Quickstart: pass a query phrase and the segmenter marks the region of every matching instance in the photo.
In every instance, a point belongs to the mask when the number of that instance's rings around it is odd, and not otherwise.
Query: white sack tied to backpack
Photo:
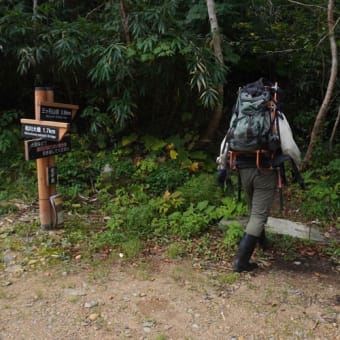
[[[287,155],[293,160],[297,167],[299,167],[301,163],[301,153],[294,139],[293,134],[288,121],[285,115],[281,112],[280,113],[279,124],[280,146],[281,146],[282,154]]]
[[[222,170],[226,169],[228,158],[228,144],[226,140],[227,138],[227,136],[225,136],[221,143],[220,148],[220,153],[216,160],[217,166],[217,170]]]

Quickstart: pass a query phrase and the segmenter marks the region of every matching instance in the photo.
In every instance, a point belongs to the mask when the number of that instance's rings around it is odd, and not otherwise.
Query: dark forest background
[[[0,153],[19,147],[19,118],[34,116],[34,87],[39,86],[53,86],[55,93],[55,101],[80,105],[73,127],[77,134],[89,137],[94,148],[106,148],[115,143],[118,137],[133,132],[164,137],[177,133],[182,134],[189,130],[195,131],[202,136],[211,119],[218,97],[216,83],[224,83],[223,117],[212,137],[212,151],[217,146],[225,131],[238,87],[262,77],[278,82],[281,89],[280,104],[290,121],[300,148],[305,151],[308,145],[311,131],[326,91],[332,62],[328,36],[327,1],[312,0],[305,4],[288,0],[214,1],[222,42],[224,65],[219,65],[215,60],[206,1],[150,1],[17,1],[13,0],[0,2],[0,90],[1,132]],[[339,83],[336,84],[317,147],[323,151],[314,155],[314,160],[329,159],[329,141],[339,107]],[[335,37],[339,36],[339,10],[335,7]],[[338,133],[332,144],[339,144]]]

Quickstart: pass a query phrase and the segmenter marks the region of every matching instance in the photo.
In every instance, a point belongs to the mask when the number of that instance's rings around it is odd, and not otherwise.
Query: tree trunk
[[[216,62],[222,65],[224,64],[221,44],[221,40],[218,23],[215,10],[215,5],[214,0],[207,0],[207,6],[212,35],[213,41],[213,46],[216,59]],[[223,107],[224,87],[222,82],[221,84],[217,84],[217,89],[219,97],[219,101],[214,110],[213,115],[205,132],[204,136],[201,140],[201,142],[210,143],[213,136],[218,127],[223,111]]]
[[[33,11],[33,15],[36,15],[37,12],[38,0],[33,0],[33,9],[32,7]]]
[[[123,30],[126,43],[130,43],[131,40],[130,35],[128,24],[128,17],[126,13],[125,5],[124,0],[120,0],[119,9],[120,7],[120,14],[122,21]]]
[[[304,169],[311,160],[313,152],[323,124],[323,121],[326,115],[330,102],[333,92],[337,76],[338,64],[337,48],[334,31],[334,0],[329,0],[328,5],[328,24],[330,45],[332,58],[332,63],[330,76],[325,96],[314,123],[313,129],[311,133],[311,137],[309,145],[305,156],[303,162],[303,167]]]

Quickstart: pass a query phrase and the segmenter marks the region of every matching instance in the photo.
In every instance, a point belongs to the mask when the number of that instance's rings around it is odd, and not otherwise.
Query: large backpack
[[[294,140],[289,124],[285,115],[277,109],[277,97],[278,88],[277,83],[273,84],[265,81],[262,77],[257,81],[244,86],[239,89],[236,103],[233,109],[232,115],[228,131],[221,144],[220,153],[216,160],[218,173],[218,179],[219,183],[226,183],[230,186],[232,186],[229,169],[233,170],[237,169],[240,164],[237,159],[247,154],[251,154],[255,155],[255,164],[250,166],[255,166],[261,170],[265,170],[261,161],[262,158],[267,159],[265,167],[274,170],[278,170],[278,185],[280,192],[281,209],[282,207],[282,184],[285,180],[283,161],[291,160],[292,167],[294,178],[300,185],[303,190],[304,182],[298,170],[300,162],[300,151]],[[240,181],[239,183],[239,197],[240,199]]]
[[[239,88],[237,99],[236,103],[234,107],[226,140],[228,141],[230,150],[239,151],[246,151],[265,150],[276,151],[280,146],[280,138],[277,124],[278,114],[276,109],[277,105],[277,84],[265,83],[262,77],[258,81]]]

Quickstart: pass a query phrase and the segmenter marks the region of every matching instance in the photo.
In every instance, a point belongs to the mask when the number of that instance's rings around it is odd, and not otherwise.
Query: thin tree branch
[[[107,3],[105,2],[96,7],[86,14],[85,18],[87,18],[93,13],[96,11],[97,11]]]
[[[298,48],[294,49],[286,49],[282,50],[268,51],[264,52],[267,54],[272,54],[289,53],[296,52],[307,49],[305,48]],[[324,35],[315,46],[316,48],[320,46],[323,41],[327,38],[329,38],[329,33],[328,33]],[[339,17],[334,24],[334,29],[335,29],[337,25],[338,25],[340,21],[340,17]]]
[[[331,154],[333,150],[333,141],[335,137],[336,132],[340,119],[340,106],[339,104],[338,111],[338,112],[336,120],[332,130],[331,136],[329,142],[329,148]]]
[[[323,41],[324,40],[328,37],[329,37],[329,33],[326,34],[321,38],[316,46],[317,47],[319,47]],[[340,21],[340,16],[336,21],[334,25],[334,31],[337,25]]]
[[[303,6],[308,7],[312,7],[319,8],[325,10],[327,10],[327,7],[324,7],[312,4],[308,4],[293,0],[288,0],[288,2],[289,2]]]
[[[292,49],[277,50],[273,51],[266,51],[266,54],[272,54],[287,53],[297,52],[298,51],[304,50],[307,48],[298,48],[294,49],[290,48]]]

